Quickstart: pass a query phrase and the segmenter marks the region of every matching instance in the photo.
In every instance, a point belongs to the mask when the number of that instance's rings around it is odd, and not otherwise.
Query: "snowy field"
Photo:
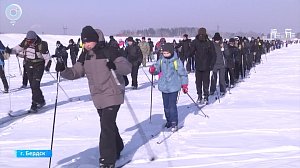
[[[161,93],[154,87],[153,92],[153,102],[152,123],[149,122],[150,102],[150,94],[151,86],[146,74],[150,77],[147,68],[140,68],[138,78],[139,86],[138,90],[126,89],[126,95],[135,115],[130,112],[127,102],[122,105],[118,115],[117,122],[121,136],[124,141],[125,147],[121,155],[132,154],[133,161],[124,167],[129,168],[203,168],[293,168],[300,167],[300,60],[300,45],[294,45],[281,49],[262,56],[263,63],[251,70],[250,78],[246,79],[230,91],[231,93],[220,99],[220,103],[214,97],[210,97],[211,104],[202,109],[210,118],[205,118],[188,96],[181,93],[178,101],[179,121],[182,128],[161,144],[156,143],[167,134],[160,133],[161,127],[165,122],[163,111]],[[49,110],[39,113],[12,118],[7,115],[8,110],[16,111],[29,109],[31,102],[31,89],[13,91],[22,85],[22,78],[19,71],[18,61],[14,55],[6,63],[6,75],[11,76],[10,83],[11,94],[0,94],[0,168],[48,168],[49,158],[16,158],[16,150],[50,150],[54,108],[56,93],[56,82],[51,75],[45,72],[42,81],[42,90]],[[52,167],[59,168],[88,168],[88,164],[92,167],[97,167],[99,154],[98,149],[98,144],[100,128],[98,115],[91,100],[86,77],[72,81],[62,79],[60,84],[66,93],[59,89],[58,101],[53,149]],[[78,37],[65,36],[43,35],[42,39],[48,41],[51,54],[54,54],[55,44],[59,39],[65,46],[71,37],[76,41]],[[21,34],[1,34],[0,38],[3,43],[12,47],[21,42],[25,35]],[[189,76],[189,94],[196,100],[195,78],[193,72]],[[52,64],[51,73],[55,78],[56,73]],[[146,138],[141,136],[139,128],[145,133]],[[157,159],[153,161],[148,161],[153,155]],[[137,116],[138,124],[134,120],[133,116]],[[1,81],[0,88],[4,89]],[[167,39],[170,43],[173,38]],[[153,38],[154,43],[158,40]],[[20,62],[22,66],[22,58]]]

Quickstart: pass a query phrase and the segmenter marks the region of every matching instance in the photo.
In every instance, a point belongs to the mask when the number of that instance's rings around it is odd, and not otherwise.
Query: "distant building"
[[[270,39],[272,40],[277,39],[286,40],[295,38],[295,33],[292,32],[292,29],[285,29],[284,32],[278,32],[277,29],[271,29],[270,35]]]

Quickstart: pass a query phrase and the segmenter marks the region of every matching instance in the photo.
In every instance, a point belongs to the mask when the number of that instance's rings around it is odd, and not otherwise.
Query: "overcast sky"
[[[269,33],[271,28],[277,28],[279,32],[283,32],[285,28],[291,28],[295,32],[300,32],[300,0],[126,0],[45,0],[0,0],[0,32],[9,33],[25,33],[29,30],[33,30],[38,33],[53,34],[64,34],[63,26],[66,30],[67,34],[79,34],[85,25],[90,25],[96,28],[102,29],[105,35],[115,34],[125,29],[163,28],[182,27],[205,27],[210,31],[216,31],[219,25],[219,31],[235,32],[240,31],[246,32],[251,31],[265,33]],[[22,15],[13,26],[5,14],[5,9],[11,4],[18,4],[22,9]]]

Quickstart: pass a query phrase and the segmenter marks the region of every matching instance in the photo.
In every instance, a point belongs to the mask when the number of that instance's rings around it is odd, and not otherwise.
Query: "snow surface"
[[[184,127],[160,145],[156,143],[164,136],[163,132],[151,139],[152,135],[158,134],[165,121],[163,113],[161,94],[155,87],[153,90],[153,100],[152,123],[149,122],[150,104],[150,83],[145,73],[150,77],[147,67],[139,70],[139,89],[133,91],[127,88],[126,95],[134,112],[133,116],[126,103],[122,105],[117,118],[118,127],[125,144],[122,154],[132,154],[133,161],[124,167],[131,168],[163,168],[167,167],[186,168],[199,168],[203,167],[216,168],[293,168],[300,167],[300,60],[300,45],[293,44],[289,47],[274,51],[269,54],[261,56],[264,62],[251,71],[250,78],[246,79],[231,90],[231,93],[220,99],[220,103],[214,97],[210,97],[211,104],[202,109],[210,118],[205,118],[188,96],[181,93],[178,101],[179,121]],[[15,111],[29,109],[31,102],[31,90],[12,91],[21,86],[22,81],[16,57],[12,56],[10,60],[6,62],[6,76],[16,76],[9,78],[11,94],[0,94],[0,168],[48,168],[49,158],[16,158],[16,150],[28,149],[50,149],[54,109],[56,94],[56,81],[46,71],[42,80],[42,88],[49,110],[38,114],[33,114],[15,118],[6,115],[9,110]],[[73,81],[61,80],[60,84],[67,94],[59,90],[53,149],[52,166],[56,168],[97,167],[99,154],[98,149],[100,127],[98,115],[90,97],[86,77]],[[0,38],[4,44],[12,47],[18,44],[26,36],[23,34],[1,34]],[[79,37],[45,35],[41,37],[49,43],[51,53],[53,54],[56,41],[60,40],[65,45],[71,37],[75,39]],[[195,99],[197,98],[194,73],[190,73],[189,78],[189,94]],[[55,77],[54,65],[51,66],[51,74]],[[153,161],[148,161],[153,155],[157,159]],[[141,136],[141,132],[145,133],[146,138]],[[139,123],[133,119],[135,115]],[[0,87],[4,89],[1,81]]]

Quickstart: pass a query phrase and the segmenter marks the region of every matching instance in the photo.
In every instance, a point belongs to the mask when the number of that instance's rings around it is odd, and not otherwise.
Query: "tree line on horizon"
[[[189,34],[189,37],[194,37],[197,35],[198,31],[199,28],[193,27],[181,27],[177,28],[155,28],[157,29],[151,28],[146,29],[130,30],[125,30],[119,31],[121,32],[115,35],[118,36],[127,36],[144,37],[142,36],[149,37],[181,37],[185,34]],[[260,37],[267,36],[267,38],[270,38],[270,33],[267,34],[255,32],[254,31],[244,32],[238,31],[240,32],[219,32],[223,38],[229,38],[237,36],[246,37]],[[216,31],[207,30],[208,34],[209,37],[213,37],[214,33],[219,31],[214,30]],[[300,32],[296,34],[296,38],[300,38]]]

